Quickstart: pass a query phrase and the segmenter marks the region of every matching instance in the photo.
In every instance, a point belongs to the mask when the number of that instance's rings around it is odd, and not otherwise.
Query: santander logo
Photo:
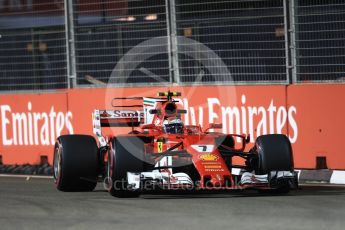
[[[56,139],[64,130],[73,135],[74,130],[71,121],[73,117],[73,113],[69,111],[65,113],[61,112],[55,110],[54,106],[50,107],[49,112],[33,112],[34,108],[31,102],[29,101],[25,110],[25,112],[13,112],[10,105],[0,105],[0,111],[2,143],[4,146],[21,145],[54,145]]]

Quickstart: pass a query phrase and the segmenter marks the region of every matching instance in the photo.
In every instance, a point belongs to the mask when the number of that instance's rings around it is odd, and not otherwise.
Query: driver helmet
[[[175,134],[179,134],[183,133],[183,121],[182,123],[181,119],[174,119],[172,120],[165,120],[163,123],[164,132],[166,133]]]

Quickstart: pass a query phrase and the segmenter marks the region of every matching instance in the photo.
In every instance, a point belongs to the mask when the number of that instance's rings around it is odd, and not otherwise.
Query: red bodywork
[[[204,183],[206,177],[214,187],[225,187],[225,181],[230,180],[232,186],[234,182],[231,176],[231,173],[226,164],[223,158],[219,152],[216,147],[215,138],[216,135],[209,135],[202,132],[196,133],[188,133],[188,125],[183,134],[177,135],[154,132],[155,140],[159,140],[164,139],[165,143],[160,144],[159,142],[150,143],[146,145],[147,152],[153,152],[158,154],[164,152],[173,147],[181,143],[181,145],[174,150],[186,150],[191,156],[191,160],[200,175],[200,188],[205,188],[206,186]],[[180,158],[179,156],[175,156],[175,158]]]
[[[132,125],[132,132],[120,136],[153,137],[153,141],[144,145],[145,152],[152,160],[153,164],[157,163],[165,153],[172,153],[173,160],[183,160],[187,163],[193,164],[200,177],[198,188],[203,189],[209,188],[228,189],[239,189],[249,187],[265,187],[269,188],[268,184],[258,184],[242,185],[238,184],[231,172],[231,164],[227,164],[226,160],[231,162],[231,157],[225,158],[221,153],[218,148],[220,144],[216,142],[216,138],[222,137],[239,138],[243,141],[237,149],[233,146],[222,146],[230,151],[237,152],[244,155],[245,144],[249,142],[249,137],[242,135],[236,135],[213,132],[209,132],[210,129],[217,129],[222,128],[222,124],[210,124],[207,129],[202,130],[201,126],[189,125],[184,126],[182,132],[174,134],[165,132],[163,126],[164,120],[170,120],[180,118],[182,113],[187,112],[179,109],[175,101],[171,97],[173,93],[169,92],[164,94],[168,98],[155,98],[157,101],[156,106],[148,111],[153,117],[150,123],[144,123],[144,111],[140,112],[135,110],[129,111],[115,110],[114,114],[123,112],[122,116],[116,117],[112,116],[105,111],[100,113],[100,120],[101,126],[123,126],[123,124]],[[188,157],[182,154],[178,154],[178,152],[187,152]],[[134,127],[140,127],[142,130],[135,130]],[[244,168],[247,166],[243,165],[238,167]],[[166,165],[167,170],[170,165]],[[129,98],[120,98],[124,100]],[[122,107],[117,105],[113,107]],[[132,107],[138,107],[137,104]],[[133,98],[137,100],[140,98]],[[127,105],[124,107],[131,107]]]

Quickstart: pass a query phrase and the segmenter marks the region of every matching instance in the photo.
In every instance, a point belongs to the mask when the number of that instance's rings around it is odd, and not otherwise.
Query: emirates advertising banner
[[[344,98],[344,86],[335,87],[325,86],[293,86],[289,87],[281,86],[198,86],[194,87],[163,87],[84,89],[69,90],[56,93],[36,94],[1,95],[0,112],[1,137],[0,148],[0,154],[5,164],[13,164],[38,163],[42,155],[48,156],[49,162],[52,162],[53,147],[56,138],[63,134],[92,134],[92,112],[96,109],[114,109],[111,105],[113,97],[136,97],[140,96],[155,97],[157,92],[170,90],[182,92],[182,96],[177,99],[180,108],[188,111],[181,117],[185,124],[200,125],[206,128],[209,123],[223,123],[222,131],[223,133],[250,134],[251,142],[248,148],[252,146],[257,136],[272,133],[282,133],[288,136],[293,146],[295,166],[301,168],[315,168],[315,156],[326,156],[328,167],[333,168],[345,168],[344,158],[338,145],[344,137],[340,129],[345,129],[343,119],[345,114],[344,107],[328,102],[340,97]],[[129,130],[118,128],[109,128],[104,134],[116,136]],[[304,99],[301,95],[306,95]]]
[[[296,143],[298,139],[298,123],[296,119],[297,109],[294,105],[286,107],[285,98],[285,87],[281,86],[273,87],[245,87],[212,86],[208,87],[181,87],[96,89],[73,90],[54,94],[5,95],[1,96],[0,114],[1,134],[0,152],[3,156],[4,163],[38,163],[40,155],[47,155],[51,162],[55,139],[60,135],[78,133],[92,135],[92,113],[94,109],[111,109],[111,102],[113,97],[119,97],[156,96],[156,92],[169,90],[182,92],[182,97],[177,98],[180,108],[188,111],[182,118],[185,124],[195,125],[199,124],[206,128],[209,123],[222,123],[224,128],[220,131],[225,133],[250,134],[252,144],[257,136],[270,133],[283,133],[288,135],[292,143]],[[127,130],[116,128],[107,131],[107,135],[115,135],[119,132],[127,132]]]

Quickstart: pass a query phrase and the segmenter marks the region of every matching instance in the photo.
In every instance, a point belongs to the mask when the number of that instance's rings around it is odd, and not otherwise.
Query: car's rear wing
[[[94,119],[99,122],[99,126],[102,127],[137,127],[141,125],[139,124],[142,124],[144,120],[144,115],[142,110],[95,110],[94,113]]]
[[[145,122],[145,118],[143,101],[143,97],[125,97],[123,98],[114,98],[111,103],[113,110],[94,110],[93,115],[93,133],[97,136],[101,146],[106,146],[106,141],[102,134],[102,127],[127,127],[131,128],[138,127]]]
[[[106,143],[105,139],[102,134],[102,127],[137,127],[144,123],[144,116],[143,111],[139,110],[95,110],[93,114],[93,131],[95,135],[96,135],[99,141],[101,146],[106,146],[107,143]]]
[[[181,93],[167,92],[165,93],[158,93],[159,98],[147,97],[130,97],[114,98],[111,104],[114,109],[112,110],[95,110],[93,114],[93,133],[97,136],[101,146],[106,146],[106,142],[104,136],[103,138],[101,127],[129,127],[133,129],[134,127],[138,127],[142,124],[149,124],[153,122],[154,114],[150,112],[157,107],[157,103],[165,102],[171,100],[171,96],[179,96]],[[168,98],[160,98],[164,96]]]

